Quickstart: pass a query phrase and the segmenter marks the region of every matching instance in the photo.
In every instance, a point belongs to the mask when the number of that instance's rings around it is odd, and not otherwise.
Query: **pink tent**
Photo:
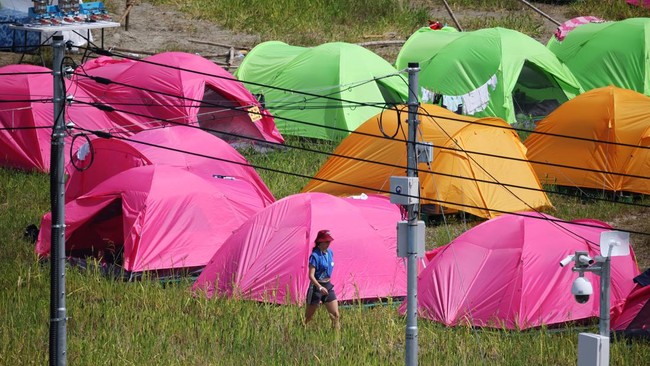
[[[123,251],[123,263],[119,263],[127,272],[136,272],[184,268],[203,267],[225,239],[249,217],[264,207],[263,200],[249,182],[238,180],[218,179],[174,167],[152,165],[129,169],[103,181],[88,193],[66,204],[66,251],[70,257],[94,256],[100,258],[107,258],[109,253]],[[50,253],[51,216],[48,212],[43,218],[35,250],[41,257]]]
[[[650,268],[645,273],[639,276],[635,280],[636,284],[633,290],[625,300],[612,309],[611,318],[611,329],[619,332],[625,335],[650,337],[650,281]],[[644,280],[639,281],[640,277]]]
[[[608,224],[595,220],[579,220],[573,221],[599,227],[589,227],[548,221],[543,219],[513,215],[503,215],[483,223],[464,233],[449,244],[435,250],[430,254],[431,259],[418,277],[418,310],[421,316],[451,326],[466,324],[474,326],[519,329],[565,322],[599,315],[599,276],[592,273],[584,274],[592,283],[596,293],[586,304],[577,304],[571,292],[571,286],[577,275],[569,267],[563,268],[558,264],[562,259],[578,250],[588,251],[592,257],[599,254],[600,232],[610,230]],[[615,304],[626,297],[632,289],[632,279],[638,272],[633,253],[631,256],[612,258],[611,304]],[[528,214],[551,219],[550,215]]]
[[[114,118],[124,121],[135,121],[153,126],[159,126],[164,124],[163,120],[186,124],[195,124],[216,131],[214,133],[230,143],[260,144],[249,137],[275,143],[282,143],[284,139],[278,131],[271,116],[248,90],[228,72],[214,63],[197,55],[179,52],[165,52],[137,61],[126,59],[117,61],[107,57],[101,57],[87,62],[80,67],[75,80],[99,101],[120,110],[113,112]],[[99,83],[81,73],[91,76],[104,78],[116,83]]]
[[[230,296],[236,295],[247,299],[284,304],[289,303],[304,303],[309,282],[307,275],[309,258],[318,230],[329,229],[334,239],[330,247],[334,253],[335,266],[332,279],[337,296],[340,300],[369,299],[406,295],[406,275],[405,264],[396,254],[396,224],[401,218],[398,206],[390,203],[388,197],[370,196],[365,199],[341,198],[321,193],[304,193],[287,197],[276,202],[251,218],[234,233],[214,255],[193,286],[194,291],[205,291],[209,298],[218,293]]]
[[[2,98],[4,102],[0,104],[0,166],[48,172],[50,167],[51,139],[52,127],[54,123],[53,99],[53,77],[50,69],[38,66],[26,65],[11,65],[0,68],[2,75]],[[90,108],[82,104],[72,104],[65,107],[65,121],[72,121],[77,125],[88,129],[111,130],[119,132],[127,136],[142,129],[140,126],[122,127],[117,125],[103,112],[95,108]],[[71,82],[66,80],[66,94],[74,96],[75,100],[90,101],[90,96]],[[66,148],[70,147],[72,138],[66,137]],[[70,154],[65,153],[66,161]]]
[[[72,161],[67,167],[69,177],[66,188],[66,201],[70,201],[89,191],[102,181],[120,172],[133,167],[148,165],[165,165],[178,167],[195,172],[201,172],[214,176],[220,176],[227,179],[238,179],[250,183],[261,198],[265,207],[276,200],[257,173],[243,156],[231,146],[216,136],[199,129],[181,126],[145,130],[130,137],[128,141],[117,139],[93,139],[91,144],[82,146],[73,156]],[[166,149],[151,145],[163,146],[174,150]]]
[[[626,0],[627,3],[631,5],[642,6],[646,8],[650,9],[650,0]]]

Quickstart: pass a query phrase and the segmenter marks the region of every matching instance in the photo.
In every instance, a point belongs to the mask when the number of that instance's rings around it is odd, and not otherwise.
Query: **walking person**
[[[305,317],[305,325],[311,321],[321,302],[325,305],[331,319],[333,328],[337,330],[340,329],[338,303],[334,289],[331,280],[332,273],[334,265],[333,252],[329,247],[333,239],[329,230],[320,230],[315,240],[315,245],[309,258],[309,270],[308,275],[310,283],[307,295],[307,303]]]

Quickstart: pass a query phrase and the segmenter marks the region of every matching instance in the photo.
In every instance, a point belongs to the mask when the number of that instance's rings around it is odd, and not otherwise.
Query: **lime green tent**
[[[583,24],[570,31],[563,40],[559,41],[553,37],[548,41],[548,48],[562,61],[568,66],[585,90],[589,90],[602,87],[611,86],[628,89],[650,96],[650,18],[632,18],[613,22]]]
[[[406,67],[409,62],[419,62],[421,70],[419,77],[421,101],[441,104],[454,112],[482,117],[487,116],[499,117],[510,123],[545,116],[558,106],[581,92],[579,83],[567,68],[541,43],[517,31],[501,28],[490,28],[467,32],[458,32],[449,26],[437,31],[424,26],[410,37],[400,51],[396,63],[398,69]]]
[[[408,94],[408,86],[405,77],[398,74],[392,65],[371,51],[357,45],[339,42],[328,43],[311,48],[293,46],[277,41],[263,42],[254,48],[245,58],[235,74],[253,94],[263,94],[267,109],[274,115],[276,125],[283,135],[293,135],[332,140],[336,140],[346,136],[369,118],[379,113],[388,104],[404,103]]]

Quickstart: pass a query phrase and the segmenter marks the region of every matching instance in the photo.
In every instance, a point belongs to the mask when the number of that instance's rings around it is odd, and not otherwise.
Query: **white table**
[[[9,28],[15,31],[49,33],[53,33],[42,41],[39,47],[39,56],[40,54],[40,47],[46,44],[52,36],[64,31],[71,31],[77,34],[86,40],[89,46],[91,45],[96,47],[90,39],[90,31],[93,29],[101,29],[100,46],[99,48],[104,49],[104,28],[110,28],[119,27],[121,23],[110,21],[91,21],[89,22],[63,23],[55,25],[45,25],[36,23],[16,24],[10,24]],[[25,33],[25,42],[21,58],[19,62],[22,62],[27,46],[27,36]],[[90,47],[86,47],[83,55],[82,60],[86,59],[90,52]],[[80,32],[86,30],[85,35]]]

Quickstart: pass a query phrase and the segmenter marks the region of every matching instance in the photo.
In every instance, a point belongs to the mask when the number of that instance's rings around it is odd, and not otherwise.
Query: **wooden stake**
[[[457,29],[462,32],[463,30],[459,22],[455,16],[452,10],[447,1],[448,0],[443,0],[445,6],[453,21],[454,22]]]
[[[544,17],[558,26],[559,26],[562,24],[552,18],[548,15],[525,0],[520,0],[522,3],[528,6],[536,12]]]

